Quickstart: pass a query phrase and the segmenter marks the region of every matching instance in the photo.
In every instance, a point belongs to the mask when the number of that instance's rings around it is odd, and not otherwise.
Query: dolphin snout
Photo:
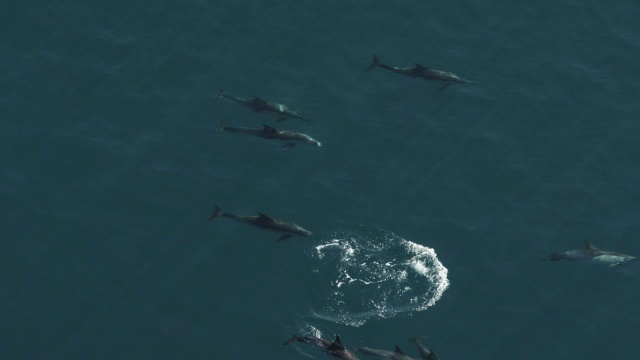
[[[314,234],[311,231],[304,229],[300,228],[298,234],[302,236],[310,236]]]

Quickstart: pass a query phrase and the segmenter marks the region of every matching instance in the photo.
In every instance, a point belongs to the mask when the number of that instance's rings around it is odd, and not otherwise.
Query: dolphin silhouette
[[[339,336],[337,334],[335,339],[332,343],[331,341],[313,336],[301,336],[293,335],[292,338],[285,342],[283,345],[287,345],[291,343],[296,341],[305,343],[309,343],[316,347],[320,348],[325,354],[344,360],[359,360],[359,358],[345,348]]]
[[[287,240],[295,235],[302,236],[309,236],[313,233],[305,229],[292,222],[272,218],[262,213],[257,213],[260,215],[254,216],[238,216],[233,214],[222,212],[221,208],[217,205],[215,205],[215,210],[209,220],[209,222],[219,217],[227,217],[243,223],[265,229],[284,233],[277,241]]]
[[[298,112],[290,109],[284,104],[268,102],[258,97],[254,97],[253,99],[247,99],[239,98],[224,94],[226,93],[221,89],[215,98],[217,99],[221,97],[237,102],[255,112],[261,112],[265,111],[273,115],[279,119],[276,121],[282,121],[292,117],[306,121],[310,121],[310,120],[299,115]]]
[[[429,80],[443,81],[445,83],[437,90],[439,91],[454,83],[463,83],[476,84],[468,80],[461,78],[453,73],[432,69],[416,63],[414,67],[400,68],[387,65],[380,62],[378,57],[374,53],[372,63],[366,70],[371,70],[379,67],[405,76],[423,78]]]
[[[323,146],[320,142],[314,139],[309,135],[297,132],[285,130],[280,130],[264,124],[262,129],[241,127],[232,127],[226,126],[222,122],[217,131],[221,132],[225,131],[233,133],[241,133],[259,137],[266,139],[282,140],[286,142],[283,146],[286,147],[291,147],[300,142],[310,144],[314,146]]]
[[[357,350],[358,353],[362,353],[372,358],[380,360],[413,360],[414,358],[408,356],[404,352],[397,344],[394,351],[390,351],[370,348],[364,347]]]
[[[563,260],[589,260],[606,264],[612,267],[637,259],[636,257],[621,253],[610,251],[601,250],[587,241],[585,241],[585,248],[582,249],[553,253],[542,260],[556,261]]]

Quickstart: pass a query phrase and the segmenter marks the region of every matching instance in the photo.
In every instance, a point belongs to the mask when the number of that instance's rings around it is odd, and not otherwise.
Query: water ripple
[[[361,226],[356,229],[336,233],[312,250],[309,254],[314,262],[313,271],[319,275],[329,294],[320,306],[320,310],[313,311],[315,316],[335,322],[358,327],[362,325],[370,318],[391,318],[403,313],[423,311],[436,303],[449,285],[447,268],[439,262],[435,250],[404,239],[390,232],[370,227]]]

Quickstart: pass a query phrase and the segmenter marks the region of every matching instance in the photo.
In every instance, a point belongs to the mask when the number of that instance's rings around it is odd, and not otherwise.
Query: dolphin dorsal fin
[[[270,217],[260,212],[258,212],[259,216],[259,220],[268,221],[272,221],[274,220]]]
[[[277,133],[278,131],[277,129],[268,125],[263,124],[264,128],[263,127],[263,132],[272,133]]]
[[[415,62],[415,67],[420,69],[429,70],[429,68],[420,64],[416,63]]]
[[[264,100],[258,97],[254,97],[253,101],[254,101],[263,105],[267,105],[268,103]]]
[[[585,245],[586,249],[590,250],[599,251],[600,249],[593,245],[588,241],[585,241]]]
[[[398,354],[405,355],[406,355],[397,344],[395,347],[395,348],[394,352]]]
[[[339,348],[343,350],[345,349],[344,344],[343,344],[339,335],[336,335],[335,341],[334,342]]]

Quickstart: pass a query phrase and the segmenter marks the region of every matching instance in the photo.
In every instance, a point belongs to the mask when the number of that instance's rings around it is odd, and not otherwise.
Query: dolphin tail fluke
[[[378,57],[374,54],[373,57],[371,65],[367,68],[367,70],[371,70],[379,66],[380,66],[380,62]]]
[[[292,338],[291,338],[284,343],[283,344],[283,345],[287,345],[298,340],[299,337],[297,335],[293,335]]]
[[[221,208],[217,205],[215,205],[215,209],[212,215],[209,219],[209,221],[211,221],[221,216],[222,216],[222,212]]]

